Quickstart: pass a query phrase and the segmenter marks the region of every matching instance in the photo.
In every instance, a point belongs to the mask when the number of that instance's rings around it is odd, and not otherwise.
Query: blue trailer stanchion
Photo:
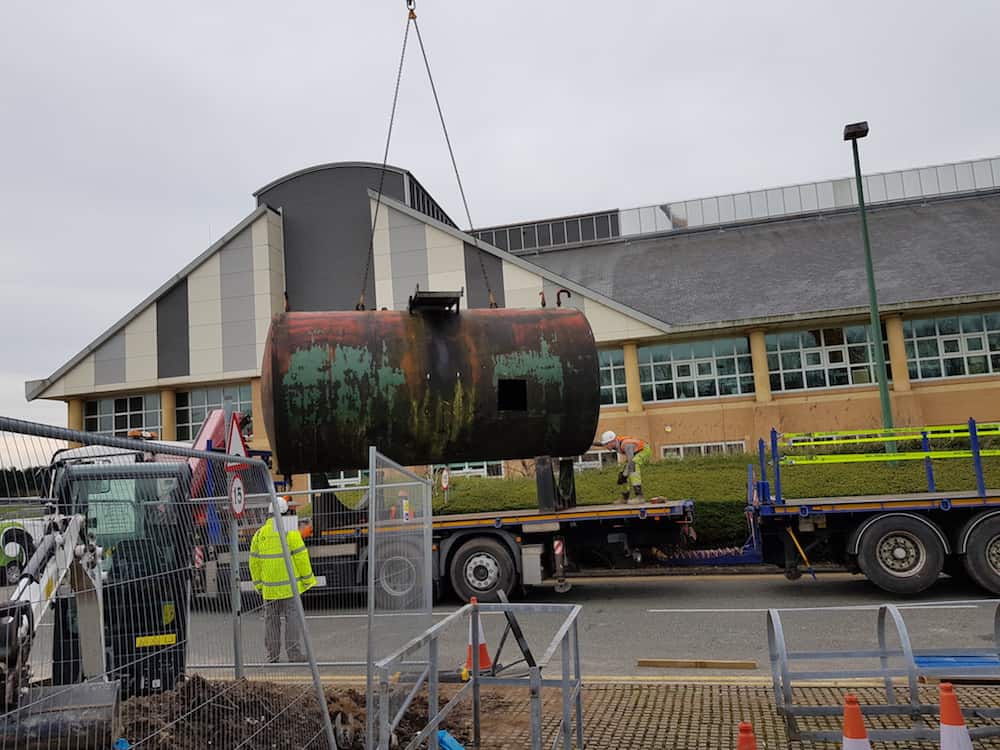
[[[759,462],[761,477],[759,484],[760,490],[760,501],[762,505],[771,503],[770,487],[767,476],[767,468],[766,447],[764,439],[760,439],[758,444],[759,456]]]
[[[934,492],[936,487],[931,457],[929,456],[924,459],[928,488],[928,492]],[[926,430],[921,432],[922,438],[922,449],[929,454],[931,453],[931,446],[928,434]]]
[[[780,504],[783,502],[782,497],[780,467],[780,456],[778,442],[778,434],[776,429],[772,428],[770,433],[771,449],[774,477],[774,481],[775,503]]]
[[[977,430],[976,419],[970,418],[968,423],[969,429],[970,448],[973,455],[973,459],[977,485],[977,490],[980,497],[986,497],[986,491],[984,475]]]

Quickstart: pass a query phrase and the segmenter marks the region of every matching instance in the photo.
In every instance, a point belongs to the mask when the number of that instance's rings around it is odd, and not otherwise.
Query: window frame
[[[741,455],[747,452],[745,440],[724,440],[690,444],[664,444],[660,446],[660,459],[682,460],[690,455],[704,456],[718,454],[725,455]],[[719,447],[720,450],[711,450]]]
[[[639,387],[643,403],[666,403],[688,400],[753,396],[755,392],[752,358],[749,339],[746,335],[698,340],[665,342],[638,346]],[[732,359],[733,373],[719,373],[719,363]],[[721,382],[732,380],[737,392],[722,393]],[[712,384],[712,393],[702,393],[703,384]],[[661,389],[672,396],[661,397]],[[681,356],[686,349],[691,356]],[[727,343],[728,349],[720,351]],[[744,371],[741,366],[749,367]]]
[[[947,380],[958,377],[975,378],[1000,375],[1000,311],[989,310],[981,312],[959,313],[922,318],[911,318],[903,321],[903,338],[910,380],[923,381]],[[985,362],[986,371],[970,373],[970,359],[981,357]],[[931,355],[921,354],[920,345],[933,341],[937,352]],[[960,373],[948,373],[948,362],[960,361],[964,370]],[[965,319],[978,319],[979,330],[964,331]],[[936,364],[938,374],[923,376],[924,363]],[[941,322],[956,321],[955,331],[942,332]],[[933,335],[919,334],[919,327],[933,324],[934,330]],[[974,338],[981,339],[983,349],[969,349],[969,341]],[[945,351],[945,343],[955,342],[959,345],[956,351]]]
[[[849,325],[829,326],[819,328],[774,330],[764,335],[770,389],[772,393],[789,394],[831,389],[871,387],[878,385],[875,345],[868,323],[858,323]],[[883,323],[883,353],[886,364],[888,381],[893,382],[889,364],[888,345]],[[851,361],[862,348],[865,354],[864,361]],[[847,381],[834,383],[834,373],[841,373]],[[855,379],[855,372],[864,370],[866,380]],[[804,338],[810,334],[816,343],[807,346]],[[863,341],[857,339],[859,329],[864,335]],[[791,336],[796,338],[795,344],[791,344]],[[822,383],[816,376],[822,373]],[[789,383],[799,383],[791,388]]]
[[[628,401],[627,386],[627,375],[623,347],[607,347],[598,350],[600,404],[601,408],[610,407],[627,406]],[[600,380],[606,372],[610,377],[610,385],[604,385]],[[607,355],[620,357],[620,363],[613,360],[607,362],[603,361]],[[607,403],[604,401],[606,392],[611,394],[611,401]],[[618,400],[619,394],[623,395],[623,400]],[[620,373],[620,383],[617,378]]]

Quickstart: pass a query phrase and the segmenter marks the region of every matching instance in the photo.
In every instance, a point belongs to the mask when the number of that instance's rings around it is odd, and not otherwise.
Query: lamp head
[[[844,130],[843,137],[845,141],[851,140],[855,140],[866,137],[869,132],[869,127],[867,121],[862,121],[845,125]]]

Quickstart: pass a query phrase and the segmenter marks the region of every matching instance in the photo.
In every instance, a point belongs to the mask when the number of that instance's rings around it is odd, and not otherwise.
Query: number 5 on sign
[[[230,479],[229,496],[232,512],[237,518],[242,517],[246,506],[246,497],[244,484],[242,478],[237,474],[232,474]]]

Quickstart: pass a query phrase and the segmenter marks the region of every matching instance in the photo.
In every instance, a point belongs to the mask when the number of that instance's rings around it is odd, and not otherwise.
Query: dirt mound
[[[121,735],[133,745],[141,742],[143,748],[186,750],[226,749],[238,746],[247,750],[290,750],[294,748],[325,747],[322,719],[311,684],[247,681],[213,681],[196,676],[184,680],[175,690],[152,696],[131,698],[122,705]],[[326,704],[331,717],[341,717],[338,740],[341,750],[363,747],[365,712],[365,695],[357,690],[326,687]],[[402,746],[424,726],[428,702],[417,695],[400,724],[396,734]]]

